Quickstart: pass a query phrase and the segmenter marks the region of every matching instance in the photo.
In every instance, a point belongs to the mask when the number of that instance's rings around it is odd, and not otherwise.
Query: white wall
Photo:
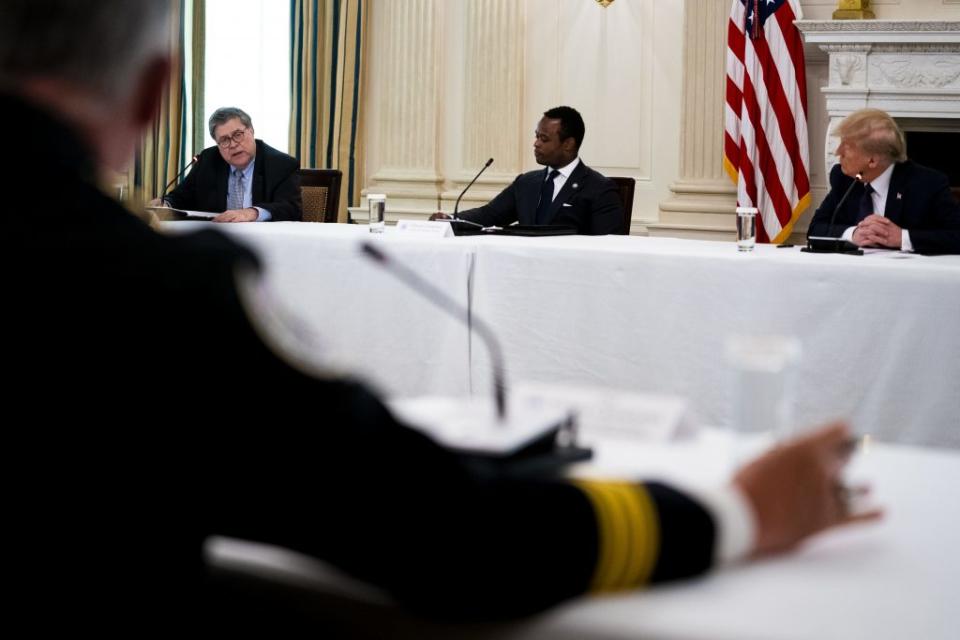
[[[633,214],[635,229],[659,220],[658,204],[671,197],[670,187],[678,181],[684,60],[684,0],[616,0],[607,9],[587,0],[372,0],[363,124],[366,137],[364,164],[366,190],[388,193],[392,215],[425,215],[436,209],[438,194],[448,212],[459,191],[489,156],[496,162],[465,198],[465,207],[488,200],[520,172],[536,167],[532,155],[532,131],[543,110],[559,104],[573,105],[583,113],[588,128],[581,156],[588,164],[609,175],[635,176],[638,182]],[[876,0],[871,4],[879,19],[960,19],[960,0]],[[811,158],[823,158],[823,130],[826,120],[819,88],[824,85],[825,65],[808,65]],[[837,0],[808,0],[801,3],[807,19],[830,18]],[[825,179],[819,162],[813,162],[813,199],[823,198]]]

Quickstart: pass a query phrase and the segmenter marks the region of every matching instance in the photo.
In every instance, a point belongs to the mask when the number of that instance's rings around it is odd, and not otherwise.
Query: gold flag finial
[[[596,0],[596,2],[605,8],[611,4],[615,0]]]
[[[838,5],[838,9],[834,11],[832,16],[834,20],[853,19],[875,19],[875,13],[869,8],[870,0],[839,0]]]

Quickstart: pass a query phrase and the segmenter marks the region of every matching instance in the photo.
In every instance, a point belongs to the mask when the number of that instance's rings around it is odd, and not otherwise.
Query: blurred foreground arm
[[[835,423],[777,447],[740,469],[732,481],[747,497],[755,517],[755,532],[753,556],[788,550],[809,536],[834,526],[880,518],[879,509],[855,514],[850,511],[849,490],[842,484],[841,473],[851,451],[849,428],[843,423]]]

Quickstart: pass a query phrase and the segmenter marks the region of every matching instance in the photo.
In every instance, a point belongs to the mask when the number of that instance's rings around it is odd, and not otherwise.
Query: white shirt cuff
[[[914,252],[908,229],[901,229],[901,251],[906,252]]]
[[[697,496],[713,517],[716,525],[716,538],[714,552],[714,565],[730,564],[747,556],[753,549],[755,545],[756,527],[755,516],[747,498],[735,485],[729,484],[720,488],[697,492]]]
[[[269,221],[272,220],[272,214],[267,210],[260,207],[253,206],[258,211],[258,215],[257,222]]]
[[[853,235],[857,227],[855,226],[851,226],[846,229],[840,238],[849,242],[853,242]]]

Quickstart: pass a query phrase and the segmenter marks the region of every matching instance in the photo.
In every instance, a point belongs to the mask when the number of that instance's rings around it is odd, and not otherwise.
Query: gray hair
[[[234,107],[220,107],[210,117],[208,121],[208,126],[211,137],[215,139],[215,128],[237,117],[244,127],[252,129],[253,127],[251,119],[249,115],[241,109]]]
[[[136,77],[151,57],[168,54],[170,0],[1,0],[0,5],[0,85],[15,85],[28,78],[43,77],[58,79],[92,91],[104,97],[115,98],[130,88]]]

